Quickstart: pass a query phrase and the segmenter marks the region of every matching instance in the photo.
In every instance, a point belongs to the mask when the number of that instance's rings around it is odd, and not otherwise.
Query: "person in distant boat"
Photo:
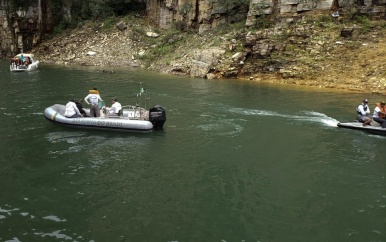
[[[19,59],[20,59],[20,64],[23,65],[25,60],[23,55],[21,55]]]
[[[362,103],[359,105],[358,106],[356,110],[358,115],[357,114],[357,119],[358,121],[363,123],[363,126],[368,125],[372,122],[372,119],[370,115],[370,109],[368,105],[368,99],[364,99]]]
[[[19,64],[19,59],[17,58],[13,58],[12,57],[11,62],[10,64],[13,69],[17,67]]]
[[[75,103],[75,101],[76,100],[72,99],[66,104],[65,115],[64,113],[65,117],[70,118],[77,118],[81,117],[81,114]]]
[[[79,111],[83,117],[86,117],[87,115],[85,111],[83,109],[83,104],[82,106],[83,99],[78,99],[80,100],[76,100],[75,103]]]
[[[374,110],[373,116],[373,120],[378,123],[381,124],[382,128],[386,128],[386,111],[385,102],[383,101],[379,102],[381,103],[376,103],[376,106]]]
[[[87,104],[91,105],[90,108],[90,116],[93,117],[100,117],[100,114],[99,101],[103,102],[103,101],[100,96],[98,91],[97,88],[93,88],[93,89],[89,91],[89,93],[84,99]]]
[[[112,101],[112,105],[109,109],[109,116],[118,116],[119,112],[122,108],[121,104],[118,102],[117,98],[113,98]]]

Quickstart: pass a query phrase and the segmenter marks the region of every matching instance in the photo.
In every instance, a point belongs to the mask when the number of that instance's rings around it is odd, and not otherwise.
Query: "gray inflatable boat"
[[[166,120],[166,116],[165,109],[158,105],[152,107],[151,109],[147,110],[137,106],[130,106],[123,109],[119,116],[114,116],[110,117],[101,110],[101,117],[94,117],[68,118],[64,116],[65,110],[65,105],[56,104],[49,107],[44,110],[44,115],[47,120],[55,124],[69,127],[87,129],[89,129],[119,131],[130,132],[138,132],[147,133],[153,130],[159,130],[163,129],[163,125]],[[90,113],[89,109],[84,109],[88,117]]]

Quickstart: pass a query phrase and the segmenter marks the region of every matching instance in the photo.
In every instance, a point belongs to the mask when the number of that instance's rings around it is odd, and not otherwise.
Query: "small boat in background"
[[[10,71],[15,72],[23,72],[35,70],[38,68],[39,61],[34,59],[34,55],[32,54],[28,54],[22,53],[15,56],[15,57],[11,59],[10,67]]]

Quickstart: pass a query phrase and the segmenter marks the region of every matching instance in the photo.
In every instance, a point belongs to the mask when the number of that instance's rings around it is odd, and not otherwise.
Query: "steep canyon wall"
[[[43,34],[51,31],[53,27],[52,14],[50,7],[51,0],[34,0],[29,2],[28,6],[20,7],[10,5],[10,0],[0,0],[0,58],[6,58],[22,52],[27,52],[40,42]]]
[[[292,22],[296,17],[306,13],[319,12],[323,11],[330,14],[334,11],[340,11],[341,14],[347,14],[355,11],[373,17],[385,19],[386,5],[386,0],[238,0],[137,0],[142,3],[145,2],[147,16],[156,26],[166,29],[175,26],[179,28],[192,28],[201,33],[225,23],[244,21],[247,26],[252,26],[257,24],[263,18],[269,16],[273,16],[277,19],[290,17]],[[10,7],[11,0],[0,0],[0,58],[5,58],[21,52],[28,52],[32,47],[40,42],[42,38],[47,32],[51,32],[55,24],[52,18],[53,14],[58,14],[52,7],[52,0],[31,0],[28,6]],[[62,11],[63,19],[71,19],[71,0],[67,1],[63,1]]]

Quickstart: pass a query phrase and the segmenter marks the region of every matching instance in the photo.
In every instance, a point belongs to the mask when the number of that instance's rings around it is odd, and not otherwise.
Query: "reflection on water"
[[[67,220],[65,219],[60,219],[56,216],[52,215],[48,216],[43,217],[43,219],[51,220],[57,222],[64,222]]]
[[[13,208],[6,204],[7,209],[0,209],[0,218],[5,220],[18,221],[24,224],[31,224],[38,223],[40,219],[33,215],[28,212],[20,212],[20,208]],[[36,235],[39,237],[44,238],[45,236],[54,237],[58,239],[62,239],[76,241],[90,241],[88,240],[77,240],[82,238],[80,237],[76,238],[76,240],[65,234],[60,232],[60,230],[49,233],[43,232],[37,232],[35,228],[30,230],[32,231],[24,230],[24,236],[29,234],[30,235]],[[61,219],[54,215],[49,215],[41,218],[41,219],[50,221],[55,222],[66,222],[66,219]],[[22,241],[18,237],[12,237],[4,241]],[[62,231],[66,232],[66,229],[62,229]],[[5,215],[1,215],[1,213],[5,213]],[[25,199],[26,201],[29,199]]]
[[[45,65],[41,63],[39,71],[32,73],[9,73],[6,62],[0,62],[0,79],[2,86],[0,101],[0,130],[3,138],[0,144],[0,178],[2,185],[0,200],[0,241],[308,241],[383,241],[386,229],[383,225],[386,205],[384,147],[386,138],[336,127],[337,122],[351,120],[354,116],[357,102],[363,99],[363,95],[283,86],[276,86],[231,80],[210,80],[171,76],[134,69],[114,68],[114,73],[104,74],[100,68]],[[167,118],[164,131],[147,134],[135,134],[65,128],[47,122],[43,116],[43,109],[56,103],[64,104],[71,98],[83,98],[90,88],[98,87],[104,100],[117,96],[123,105],[135,104],[140,82],[152,93],[149,105],[159,104],[166,108]],[[365,96],[372,100],[379,100],[381,96],[375,94]]]

